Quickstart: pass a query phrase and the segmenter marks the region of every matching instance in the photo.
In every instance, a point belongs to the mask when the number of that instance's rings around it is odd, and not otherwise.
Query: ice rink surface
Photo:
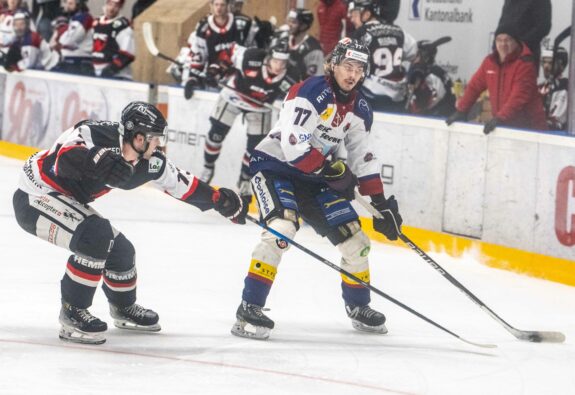
[[[254,341],[230,335],[252,249],[261,231],[254,224],[232,225],[214,213],[204,213],[146,186],[133,192],[113,191],[92,205],[128,237],[136,247],[139,278],[138,302],[159,312],[162,332],[150,335],[114,329],[102,290],[98,289],[91,312],[109,323],[106,344],[99,346],[75,345],[58,340],[59,285],[69,253],[25,233],[14,221],[11,196],[16,186],[21,162],[0,157],[0,247],[2,259],[0,295],[0,395],[13,394],[429,394],[575,394],[575,288],[488,268],[476,262],[472,256],[457,260],[443,254],[431,254],[443,266],[511,325],[524,330],[558,330],[567,335],[565,344],[537,344],[518,341],[410,250],[375,243],[370,256],[372,284],[465,338],[473,341],[498,344],[498,349],[483,349],[465,344],[374,294],[371,305],[387,314],[388,335],[369,335],[353,330],[344,310],[338,273],[292,247],[284,257],[268,301],[269,315],[277,324],[269,341]],[[339,260],[338,251],[304,226],[295,239],[335,263]]]

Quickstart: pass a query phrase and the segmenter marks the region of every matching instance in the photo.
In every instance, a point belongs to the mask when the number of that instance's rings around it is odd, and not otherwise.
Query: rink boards
[[[440,249],[456,256],[470,250],[479,254],[483,262],[492,266],[518,271],[575,286],[575,138],[500,128],[488,137],[483,135],[481,125],[455,124],[448,128],[442,120],[377,113],[374,117],[371,146],[382,163],[381,173],[387,195],[396,194],[406,226],[404,232],[426,250]],[[0,154],[20,158],[30,155],[31,147],[46,148],[55,140],[59,133],[84,118],[117,120],[126,103],[133,100],[158,100],[168,117],[170,127],[168,151],[170,157],[176,164],[197,174],[203,164],[203,145],[210,126],[208,119],[218,95],[211,92],[197,92],[189,102],[184,99],[181,88],[160,87],[158,95],[151,95],[149,85],[143,84],[85,78],[39,72],[27,72],[18,74],[0,74],[0,86],[5,95],[0,96],[2,132]],[[238,176],[246,138],[242,119],[238,118],[227,137],[218,163],[214,180],[215,185],[234,186]],[[369,232],[372,237],[380,239],[374,232]]]

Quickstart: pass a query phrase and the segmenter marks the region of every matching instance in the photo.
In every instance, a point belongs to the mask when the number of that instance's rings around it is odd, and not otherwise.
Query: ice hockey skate
[[[59,338],[65,341],[84,344],[103,344],[106,340],[103,334],[107,329],[107,324],[91,314],[88,310],[73,306],[63,301],[60,313],[59,320],[61,327],[59,334]]]
[[[161,326],[158,324],[159,316],[154,310],[146,309],[138,304],[134,304],[126,307],[120,307],[110,304],[110,313],[114,320],[114,324],[117,328],[140,331],[157,332],[161,330]]]
[[[259,340],[264,340],[268,339],[272,329],[274,328],[274,322],[262,312],[262,307],[254,304],[249,304],[245,301],[242,301],[236,312],[236,316],[237,320],[231,329],[231,333],[237,336]]]
[[[210,184],[210,183],[213,178],[215,169],[213,165],[211,167],[204,165],[204,167],[199,177],[200,181]]]
[[[346,311],[348,316],[352,321],[352,325],[356,330],[373,333],[386,334],[388,331],[385,325],[386,318],[383,314],[369,307],[369,305],[361,306],[354,306],[346,303]]]

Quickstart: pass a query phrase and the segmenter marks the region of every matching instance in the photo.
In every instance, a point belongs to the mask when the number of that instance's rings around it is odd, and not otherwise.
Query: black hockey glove
[[[402,218],[398,210],[398,203],[393,195],[386,199],[382,194],[376,197],[372,197],[372,205],[382,214],[383,218],[373,218],[373,226],[376,231],[386,236],[386,238],[392,241],[397,239],[400,232],[401,232]]]
[[[457,111],[456,111],[448,117],[445,122],[448,126],[457,121],[465,121],[467,117],[467,114],[463,112]]]
[[[332,189],[339,193],[343,197],[348,200],[354,200],[354,189],[358,182],[356,177],[342,160],[337,160],[330,163],[325,166],[321,174],[326,184]]]
[[[199,77],[195,76],[191,76],[186,82],[184,86],[184,98],[187,100],[191,99],[193,96],[195,89],[204,87],[203,86],[203,82]]]
[[[106,78],[111,78],[115,76],[117,74],[118,70],[114,65],[111,64],[102,69],[101,73],[101,77]]]
[[[489,134],[490,133],[499,125],[500,121],[497,117],[495,117],[485,123],[483,131],[485,135]]]
[[[212,197],[215,206],[214,209],[223,216],[235,223],[242,224],[246,223],[245,219],[247,214],[248,206],[244,204],[242,200],[238,194],[231,190],[226,188],[220,188],[219,190],[215,191]]]
[[[129,163],[120,155],[116,154],[109,149],[100,147],[95,147],[90,149],[87,156],[84,168],[85,173],[88,177],[99,180],[110,186],[115,187],[131,178],[134,172],[134,167]]]
[[[222,67],[216,64],[210,64],[206,72],[205,82],[207,86],[215,88],[219,87],[218,86],[218,84],[221,79],[224,72],[222,68]]]

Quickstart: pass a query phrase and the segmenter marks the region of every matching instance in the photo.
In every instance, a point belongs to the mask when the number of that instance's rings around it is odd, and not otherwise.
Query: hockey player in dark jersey
[[[133,33],[130,22],[127,18],[119,15],[120,10],[124,4],[124,0],[106,0],[104,8],[104,15],[94,21],[93,45],[92,56],[95,74],[96,76],[100,77],[132,80],[131,64],[134,60],[134,55],[135,51]]]
[[[224,87],[220,93],[214,110],[210,118],[211,127],[205,143],[204,162],[204,169],[200,177],[203,182],[210,183],[214,174],[215,163],[219,156],[222,144],[236,117],[241,114],[245,120],[247,131],[247,146],[242,162],[241,172],[238,184],[240,194],[248,203],[251,199],[251,193],[249,169],[249,160],[254,147],[264,138],[271,126],[271,110],[269,105],[277,98],[286,94],[289,89],[295,82],[288,77],[287,66],[289,54],[287,48],[287,42],[281,40],[273,43],[268,51],[256,48],[247,48],[236,46],[232,57],[234,72],[225,84],[231,88]]]
[[[413,114],[433,116],[444,118],[452,114],[455,110],[455,96],[452,91],[453,84],[447,72],[434,62],[437,52],[437,42],[442,43],[441,39],[434,42],[423,40],[418,42],[418,52],[416,57],[411,65],[407,75],[408,89],[408,99],[406,103],[406,108],[408,112]],[[451,39],[447,37],[443,39]]]
[[[352,37],[369,47],[371,54],[371,72],[363,84],[362,91],[367,97],[375,111],[400,112],[404,111],[407,94],[406,62],[412,62],[417,52],[417,43],[410,35],[404,32],[401,28],[386,21],[387,16],[385,4],[387,0],[359,0],[354,2],[356,9],[361,9],[361,18],[363,25],[353,33]]]
[[[392,240],[397,239],[402,220],[394,197],[385,198],[380,173],[380,164],[373,154],[368,139],[373,115],[370,106],[358,89],[369,70],[369,50],[354,40],[346,38],[340,41],[328,58],[326,76],[309,77],[291,88],[282,106],[277,124],[254,150],[250,163],[251,181],[259,208],[261,220],[286,237],[293,239],[299,227],[299,217],[303,218],[320,235],[328,238],[331,243],[338,248],[342,256],[340,267],[369,283],[370,277],[368,259],[370,240],[362,230],[357,214],[349,202],[354,198],[354,188],[359,180],[359,192],[371,198],[373,205],[384,215],[383,219],[374,218],[374,228]],[[282,255],[290,247],[287,242],[266,230],[254,250],[244,285],[241,303],[236,312],[237,321],[232,328],[232,333],[239,336],[260,339],[267,339],[275,323],[262,312],[275,277]],[[346,311],[355,329],[376,333],[386,333],[385,315],[369,307],[370,291],[348,277],[342,276],[341,286]],[[347,150],[347,164],[337,157],[342,146]]]
[[[177,59],[183,66],[172,64],[168,70],[176,80],[181,80],[181,84],[185,87],[187,92],[191,91],[195,88],[205,85],[212,87],[217,87],[219,82],[227,73],[232,65],[231,56],[234,45],[244,45],[244,41],[247,36],[249,28],[246,24],[244,19],[237,19],[228,11],[229,0],[210,0],[211,14],[199,22],[195,30],[188,38],[188,46],[181,49]]]
[[[214,209],[224,216],[236,222],[245,223],[246,208],[236,192],[223,188],[216,191],[187,172],[179,169],[157,148],[167,139],[167,124],[162,114],[152,105],[142,102],[132,102],[123,110],[120,122],[86,120],[63,132],[51,148],[32,155],[25,163],[13,202],[17,221],[24,230],[42,239],[71,251],[61,283],[60,339],[67,341],[92,344],[103,344],[107,324],[89,313],[96,288],[103,276],[103,290],[110,304],[110,312],[118,328],[145,331],[160,331],[158,313],[136,304],[136,286],[135,249],[130,241],[88,204],[114,188],[130,190],[149,182],[175,198],[204,210]]]
[[[323,75],[323,67],[324,57],[320,42],[314,37],[307,33],[313,23],[314,19],[313,13],[309,10],[301,8],[289,10],[287,17],[289,52],[290,50],[290,63],[295,69],[299,71],[299,80],[303,80],[311,76]]]

